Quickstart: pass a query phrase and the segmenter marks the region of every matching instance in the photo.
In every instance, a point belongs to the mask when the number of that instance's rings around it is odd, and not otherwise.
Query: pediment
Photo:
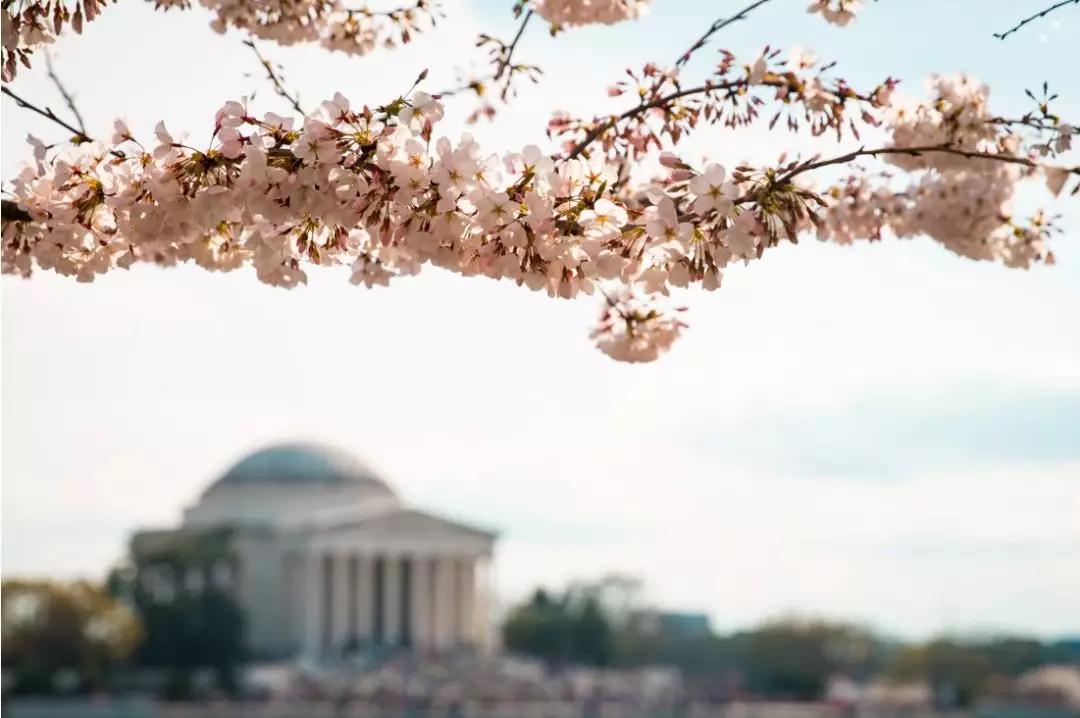
[[[463,538],[488,542],[494,540],[496,533],[415,509],[404,509],[386,512],[371,516],[348,520],[318,528],[318,532],[324,534],[337,534],[343,532],[358,534],[373,535],[389,538],[412,538],[436,541],[440,539]]]

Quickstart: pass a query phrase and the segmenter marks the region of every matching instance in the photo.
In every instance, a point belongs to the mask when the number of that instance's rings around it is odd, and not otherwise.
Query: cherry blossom
[[[536,0],[533,5],[536,12],[547,21],[555,25],[564,26],[572,26],[598,23],[611,24],[641,17],[648,12],[648,0]]]
[[[812,0],[808,11],[812,13],[820,13],[827,22],[841,26],[846,26],[854,20],[857,12],[861,9],[864,4],[863,0]]]
[[[591,335],[600,351],[617,360],[632,363],[653,361],[668,350],[678,337],[685,326],[678,315],[685,309],[666,307],[654,297],[634,293],[631,289],[624,287],[605,297],[606,301],[597,324]]]
[[[137,138],[123,120],[116,120],[107,141],[93,141],[81,130],[71,144],[50,145],[31,137],[32,160],[5,185],[2,271],[26,276],[43,269],[90,283],[103,273],[145,262],[169,266],[188,262],[213,272],[252,269],[260,281],[288,289],[306,283],[312,267],[347,268],[349,282],[370,288],[387,285],[431,265],[465,276],[502,280],[561,299],[600,293],[605,305],[592,337],[603,353],[627,362],[653,361],[668,350],[686,326],[664,296],[683,288],[719,289],[725,271],[769,255],[772,247],[810,234],[838,244],[925,236],[964,257],[1021,268],[1055,260],[1049,242],[1058,231],[1051,214],[1018,215],[1013,205],[1018,185],[1036,180],[1063,197],[1080,174],[1061,157],[1071,151],[1075,127],[1053,113],[1048,87],[1032,112],[1015,119],[993,114],[988,86],[967,75],[932,76],[924,98],[901,96],[892,77],[867,90],[852,87],[808,51],[769,49],[741,61],[726,51],[703,84],[692,87],[681,78],[687,56],[747,11],[714,24],[671,68],[649,64],[611,86],[613,102],[637,97],[637,105],[586,120],[558,112],[548,124],[554,147],[532,144],[500,155],[484,149],[469,133],[455,139],[438,134],[445,107],[440,94],[416,89],[426,71],[406,93],[375,109],[337,93],[310,112],[291,117],[257,111],[245,101],[227,101],[208,122],[210,141],[201,147],[157,124],[153,139]],[[843,139],[870,129],[885,143],[759,166],[697,165],[677,152],[678,142],[703,122],[734,128],[783,120],[786,128]],[[281,0],[208,0],[223,23],[285,42],[318,39],[337,9]],[[642,14],[644,2],[544,0],[531,10],[554,23],[609,22]],[[836,24],[849,23],[860,2],[820,0],[810,8]],[[19,105],[74,131],[56,115],[3,88]],[[653,156],[659,172],[646,177],[635,161]],[[530,14],[526,12],[517,36],[500,57],[506,64]],[[342,29],[332,43],[361,41]]]

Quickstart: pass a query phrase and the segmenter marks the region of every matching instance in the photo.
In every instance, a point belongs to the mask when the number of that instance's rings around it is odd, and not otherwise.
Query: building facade
[[[490,580],[495,534],[406,506],[388,485],[355,458],[321,446],[292,444],[269,447],[244,458],[217,480],[185,512],[179,529],[140,531],[132,539],[132,556],[142,582],[163,593],[211,585],[229,591],[244,614],[245,641],[252,655],[262,657],[300,656],[315,660],[366,647],[406,647],[425,652],[469,647],[483,650],[491,647]],[[197,545],[216,547],[209,551],[184,548]]]

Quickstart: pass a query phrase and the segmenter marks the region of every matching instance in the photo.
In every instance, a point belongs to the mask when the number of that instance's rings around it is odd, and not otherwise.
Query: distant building
[[[179,529],[138,531],[131,540],[131,553],[140,586],[166,599],[177,591],[213,585],[230,591],[245,614],[245,642],[254,657],[304,656],[315,660],[357,646],[406,646],[423,651],[469,646],[484,649],[491,643],[489,581],[495,534],[405,506],[388,484],[351,456],[319,446],[289,444],[269,447],[246,457],[213,482],[185,513]],[[187,557],[155,562],[154,556]]]
[[[707,614],[699,612],[669,612],[649,610],[639,612],[634,618],[639,630],[646,635],[665,636],[669,638],[686,639],[710,636],[712,632],[710,621]]]

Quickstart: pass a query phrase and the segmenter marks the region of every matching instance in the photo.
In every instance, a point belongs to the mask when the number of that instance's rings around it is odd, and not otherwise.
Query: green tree
[[[509,650],[543,659],[550,663],[570,663],[596,665],[609,665],[614,657],[615,645],[615,634],[609,618],[597,597],[587,592],[572,590],[557,599],[542,588],[536,591],[530,600],[514,609],[503,626],[503,642]]]
[[[232,531],[224,529],[187,532],[152,532],[136,536],[132,543],[132,567],[114,571],[109,580],[113,591],[127,596],[145,626],[146,637],[134,657],[140,666],[167,669],[166,696],[182,699],[190,694],[192,672],[201,667],[215,670],[219,687],[232,691],[236,683],[236,669],[245,656],[243,614],[228,585],[223,585],[215,579],[215,567],[233,565]]]
[[[874,670],[880,643],[867,631],[858,627],[821,621],[786,619],[767,624],[746,634],[741,660],[748,688],[770,695],[799,699],[819,698],[830,675],[838,673],[860,677]]]
[[[569,662],[573,660],[572,623],[564,601],[554,599],[542,588],[535,591],[530,601],[515,608],[510,614],[503,627],[503,643],[511,651],[540,658],[551,663]]]
[[[102,690],[106,685],[110,670],[130,654],[140,640],[142,628],[135,615],[100,586],[87,582],[66,583],[47,581],[4,580],[2,586],[2,628],[3,668],[12,680],[11,690],[20,693],[51,693],[58,689],[58,679],[65,674],[73,679],[69,689],[79,691]]]
[[[938,639],[928,643],[903,647],[893,655],[886,669],[887,676],[895,680],[922,680],[930,684],[941,702],[963,706],[969,706],[982,691],[994,673],[993,664],[987,652],[971,645],[967,645],[951,639]]]
[[[579,608],[572,616],[572,634],[574,658],[579,662],[599,666],[606,666],[611,664],[614,654],[614,633],[609,620],[596,597],[589,596],[584,599]]]

